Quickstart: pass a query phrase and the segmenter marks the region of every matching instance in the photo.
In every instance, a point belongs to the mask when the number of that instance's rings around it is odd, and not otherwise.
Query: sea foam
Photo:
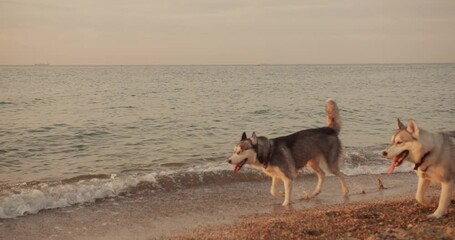
[[[19,193],[8,195],[0,198],[0,218],[12,218],[29,214],[35,214],[44,209],[49,209],[65,207],[80,203],[93,202],[97,199],[117,196],[121,193],[126,192],[128,188],[137,186],[139,182],[155,182],[155,174],[151,173],[143,176],[134,176],[118,177],[113,175],[108,179],[100,179],[82,180],[76,183],[68,184],[61,184],[53,185],[45,183],[38,184],[32,188],[21,189]]]

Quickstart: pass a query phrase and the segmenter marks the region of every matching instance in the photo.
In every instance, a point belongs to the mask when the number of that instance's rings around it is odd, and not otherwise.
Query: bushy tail
[[[338,135],[341,129],[341,119],[337,105],[334,100],[330,99],[329,98],[326,102],[325,108],[328,127],[333,128],[336,132]]]

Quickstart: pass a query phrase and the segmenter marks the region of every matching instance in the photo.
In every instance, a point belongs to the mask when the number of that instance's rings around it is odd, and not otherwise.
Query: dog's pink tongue
[[[389,174],[393,173],[394,170],[396,166],[395,167],[395,163],[394,161],[388,169],[387,173]]]
[[[233,175],[236,175],[237,173],[240,169],[240,168],[239,164],[235,165],[234,168]]]
[[[399,161],[399,157],[394,157],[392,163],[388,169],[387,173],[389,174],[393,173],[394,170],[397,165],[397,164]]]

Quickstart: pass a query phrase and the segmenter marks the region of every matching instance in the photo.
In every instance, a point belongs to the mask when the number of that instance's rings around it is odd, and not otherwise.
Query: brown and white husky
[[[419,128],[414,120],[409,120],[406,126],[398,119],[396,132],[392,137],[392,144],[382,152],[382,156],[392,159],[392,164],[389,169],[389,174],[393,172],[394,168],[400,166],[405,159],[415,164],[415,169],[419,178],[416,196],[416,200],[423,205],[428,205],[430,201],[424,196],[430,182],[441,184],[441,192],[438,206],[435,212],[428,217],[440,218],[447,212],[455,182],[455,131],[450,132],[432,133]]]

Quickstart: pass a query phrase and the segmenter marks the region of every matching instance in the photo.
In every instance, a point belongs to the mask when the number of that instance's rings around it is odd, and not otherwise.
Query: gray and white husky
[[[452,193],[455,183],[455,131],[438,133],[432,133],[419,128],[414,120],[409,120],[406,127],[398,118],[397,125],[397,131],[392,137],[392,144],[382,152],[382,156],[392,159],[392,164],[389,169],[388,174],[392,173],[395,167],[399,166],[406,160],[414,163],[416,172],[419,177],[416,199],[420,204],[429,205],[429,200],[425,197],[425,193],[431,181],[432,182],[441,184],[441,191],[438,206],[435,212],[427,217],[439,218],[446,214],[449,206]]]
[[[296,178],[298,170],[308,165],[316,174],[318,178],[318,183],[311,195],[307,197],[311,198],[319,194],[324,180],[325,174],[321,166],[338,177],[341,184],[342,191],[345,198],[348,194],[348,189],[344,179],[344,175],[340,170],[340,166],[342,147],[340,140],[338,137],[341,127],[341,121],[338,108],[334,100],[328,99],[325,106],[328,127],[324,127],[304,130],[289,135],[271,139],[261,136],[257,137],[255,133],[249,138],[243,132],[240,142],[235,146],[233,155],[228,159],[228,163],[235,165],[234,170],[235,174],[246,164],[248,164],[262,170],[268,175],[272,177],[271,193],[274,197],[278,195],[277,186],[279,181],[283,181],[284,185],[285,195],[283,206],[289,205],[291,202],[292,180]]]

